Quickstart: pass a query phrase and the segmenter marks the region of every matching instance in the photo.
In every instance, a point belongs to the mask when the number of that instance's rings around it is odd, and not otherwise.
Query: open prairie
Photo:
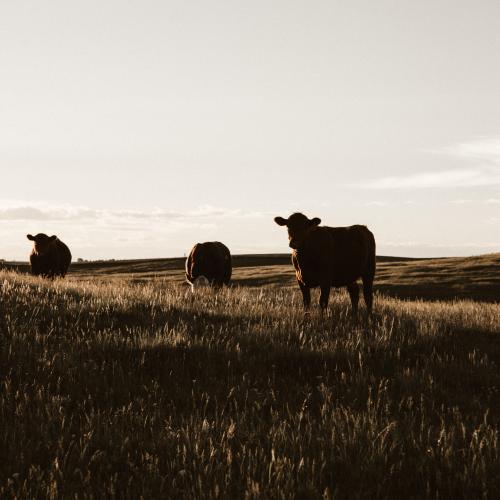
[[[500,301],[500,252],[481,256],[427,259],[417,259],[398,257],[378,256],[375,288],[378,292],[395,297],[434,300],[449,300],[459,298],[493,302]],[[135,283],[143,283],[158,279],[174,284],[185,284],[184,268],[185,258],[102,261],[72,263],[68,277],[71,280],[97,279],[103,282],[122,280]],[[233,255],[233,272],[232,283],[239,286],[262,287],[297,287],[294,271],[289,254]],[[28,263],[8,263],[0,264],[0,268],[28,273],[30,268]]]
[[[193,294],[183,282],[183,259],[131,261],[73,264],[67,279],[51,281],[25,275],[26,265],[5,265],[0,274],[1,291],[0,314],[0,498],[58,497],[181,498],[498,498],[500,494],[500,370],[500,253],[471,258],[425,259],[379,258],[373,317],[351,318],[348,297],[344,290],[332,294],[328,315],[315,312],[305,320],[288,255],[234,257],[234,286],[217,292],[205,289]]]

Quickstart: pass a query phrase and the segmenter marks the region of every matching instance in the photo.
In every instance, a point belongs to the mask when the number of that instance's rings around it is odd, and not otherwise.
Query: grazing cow
[[[311,299],[310,294],[310,288],[319,286],[321,290],[320,297],[320,305],[323,311],[327,307],[330,293],[330,287],[341,287],[346,286],[349,293],[354,314],[357,313],[359,294],[357,281],[360,277],[363,282],[363,294],[368,311],[371,312],[373,299],[373,283],[375,272],[375,240],[373,235],[366,226],[358,225],[346,227],[335,227],[319,226],[321,219],[317,218],[309,219],[301,213],[294,213],[287,219],[278,216],[274,219],[277,224],[288,228],[289,246],[293,249],[292,260],[296,273],[297,280],[302,293],[305,312],[309,309]]]
[[[232,272],[231,255],[229,249],[223,244],[219,242],[207,242],[203,243],[197,243],[192,249],[186,261],[185,269],[186,279],[193,287],[205,281],[200,278],[203,277],[213,286],[219,287],[225,284],[229,284]]]
[[[38,233],[35,237],[28,233],[27,238],[34,243],[33,249],[30,255],[31,271],[33,275],[37,276],[52,277],[59,276],[64,277],[68,270],[72,257],[68,246],[60,240],[54,235],[50,237],[42,233]]]
[[[200,275],[202,276],[198,276],[191,284],[191,288],[193,292],[197,289],[205,288],[210,286],[210,282],[204,275]]]

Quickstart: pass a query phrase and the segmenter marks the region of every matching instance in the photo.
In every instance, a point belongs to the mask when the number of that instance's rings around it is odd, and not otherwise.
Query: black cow
[[[27,238],[34,243],[33,249],[30,255],[31,271],[33,275],[37,276],[52,277],[58,276],[65,277],[72,259],[71,253],[67,245],[60,240],[54,235],[50,237],[42,233],[38,233],[35,237],[28,233]]]
[[[195,244],[186,260],[185,271],[187,281],[192,285],[196,285],[198,282],[203,281],[203,276],[212,285],[218,287],[229,284],[232,272],[231,254],[228,248],[222,242],[208,242]]]
[[[301,213],[294,213],[287,219],[278,216],[274,219],[277,224],[288,228],[289,246],[293,249],[292,256],[292,261],[295,268],[297,280],[302,293],[306,312],[311,304],[310,288],[319,286],[321,290],[320,299],[320,305],[323,310],[327,307],[330,293],[330,287],[341,287],[346,286],[349,293],[354,315],[357,311],[359,296],[359,290],[357,281],[360,277],[363,282],[363,294],[368,311],[371,312],[373,299],[373,283],[376,265],[375,258],[375,240],[373,235],[366,226],[358,225],[346,227],[335,227],[319,226],[321,219],[317,218],[309,219]]]

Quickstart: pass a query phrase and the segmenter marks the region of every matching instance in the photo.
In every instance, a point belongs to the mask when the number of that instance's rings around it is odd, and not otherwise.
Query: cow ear
[[[312,219],[311,218],[310,224],[316,226],[320,224],[321,223],[321,219],[317,217],[316,217]]]
[[[288,220],[281,217],[275,217],[274,219],[275,223],[281,226],[283,226],[287,225],[288,221]]]
[[[28,234],[27,237],[28,240],[33,241],[35,240],[35,237],[30,234]]]
[[[55,235],[53,235],[49,237],[50,242],[51,241],[55,241],[57,238],[57,236]]]

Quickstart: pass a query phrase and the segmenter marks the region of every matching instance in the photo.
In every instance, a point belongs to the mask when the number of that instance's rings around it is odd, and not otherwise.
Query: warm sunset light
[[[500,499],[500,0],[35,0],[0,1],[0,499],[332,500],[363,499]]]
[[[1,7],[0,150],[0,216],[1,258],[26,260],[25,232],[58,234],[72,245],[76,256],[87,258],[141,258],[185,255],[194,240],[224,239],[237,254],[287,251],[271,219],[278,214],[298,210],[321,218],[329,225],[367,224],[378,236],[378,252],[387,255],[420,256],[472,255],[500,250],[500,54],[499,5],[489,1],[475,7],[466,2],[251,2],[184,2],[9,2]]]

